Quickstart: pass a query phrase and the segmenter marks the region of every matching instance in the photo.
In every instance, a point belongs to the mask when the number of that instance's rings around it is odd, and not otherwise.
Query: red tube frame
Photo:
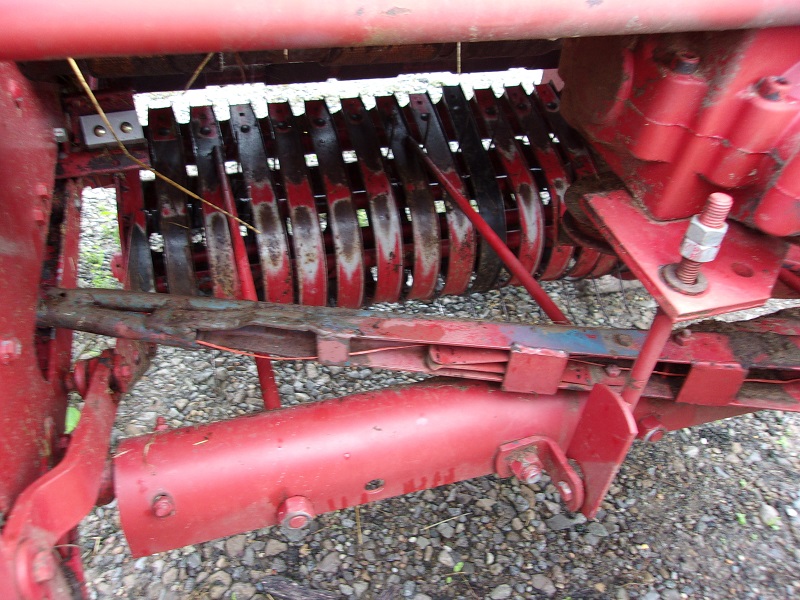
[[[480,41],[755,28],[800,24],[800,5],[794,0],[708,0],[699,3],[694,0],[649,1],[607,0],[599,4],[582,0],[504,0],[497,2],[450,0],[406,0],[399,4],[393,0],[377,0],[367,3],[357,0],[323,3],[308,0],[278,0],[268,3],[257,0],[243,0],[225,11],[209,0],[166,2],[143,0],[135,5],[135,19],[130,13],[134,6],[98,0],[86,0],[80,3],[55,3],[49,0],[0,0],[0,12],[3,16],[4,38],[0,51],[0,59],[35,60],[75,57],[136,55],[299,48]]]

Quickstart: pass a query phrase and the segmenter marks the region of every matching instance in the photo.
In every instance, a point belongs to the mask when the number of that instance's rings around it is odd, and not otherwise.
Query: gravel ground
[[[119,525],[115,503],[94,510],[81,525],[81,542],[92,598],[195,598],[270,599],[262,583],[267,575],[284,575],[309,587],[332,592],[332,597],[373,599],[514,598],[642,598],[647,600],[687,598],[787,598],[800,594],[798,537],[800,533],[799,418],[773,412],[741,417],[668,434],[657,444],[636,443],[595,520],[566,512],[546,478],[531,487],[489,476],[360,507],[360,533],[354,509],[325,514],[315,520],[315,530],[300,540],[289,540],[276,528],[268,528],[138,559],[131,557]],[[160,415],[172,426],[200,423],[256,412],[262,404],[252,361],[217,352],[194,353],[162,347],[145,377],[123,401],[113,435],[115,445],[120,439],[151,431]],[[422,377],[384,371],[332,368],[313,363],[287,362],[277,367],[278,384],[287,405],[415,381]],[[591,283],[577,286],[558,282],[546,287],[577,324],[647,327],[656,305],[640,287],[609,293]],[[380,308],[394,311],[531,323],[542,317],[522,290],[508,288],[492,293]],[[113,196],[101,190],[85,194],[81,274],[83,285],[113,286],[107,266],[116,245]],[[347,95],[348,91],[317,86],[268,90],[272,98]],[[198,94],[223,107],[231,92],[212,91],[175,97],[150,96],[144,102],[199,103]],[[415,91],[442,80],[438,76],[375,84],[371,91]],[[86,357],[107,343],[105,339],[79,334],[75,353]],[[264,88],[240,92],[263,95]],[[478,85],[497,82],[478,78]]]

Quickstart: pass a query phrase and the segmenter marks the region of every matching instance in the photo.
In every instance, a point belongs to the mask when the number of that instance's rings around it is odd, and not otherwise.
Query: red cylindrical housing
[[[123,441],[115,459],[116,490],[123,527],[133,555],[140,556],[278,523],[278,509],[287,498],[300,496],[309,500],[317,514],[492,473],[499,445],[533,435],[548,436],[563,448],[568,446],[586,397],[585,393],[561,392],[558,397],[507,393],[487,384],[447,380],[433,380],[410,387],[367,393],[200,426],[155,433]],[[152,505],[167,496],[175,509],[167,516],[156,516]]]

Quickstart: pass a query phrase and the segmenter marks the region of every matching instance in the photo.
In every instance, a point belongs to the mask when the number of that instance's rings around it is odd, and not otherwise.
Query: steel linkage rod
[[[406,138],[408,145],[414,149],[437,180],[446,190],[479,232],[501,259],[505,265],[540,306],[545,313],[554,323],[569,324],[569,320],[520,261],[490,226],[472,207],[468,199],[452,183],[431,160],[418,144],[412,138]]]

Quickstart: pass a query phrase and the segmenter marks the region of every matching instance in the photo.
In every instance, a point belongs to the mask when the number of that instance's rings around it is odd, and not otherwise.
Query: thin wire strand
[[[256,233],[261,234],[259,230],[232,214],[204,199],[200,196],[169,178],[137,158],[129,152],[118,136],[87,82],[76,61],[72,58],[68,56],[67,60],[69,64],[84,90],[104,124],[106,126],[124,155],[142,169],[152,173],[153,175],[191,197],[203,203],[213,207],[217,211],[231,218],[242,225]]]
[[[200,340],[194,340],[197,344],[218,350],[234,354],[256,358],[263,358],[275,361],[301,361],[318,360],[319,356],[307,356],[283,357],[242,351]],[[349,353],[350,356],[364,355],[395,350],[401,350],[422,347],[426,347],[428,344],[412,344],[410,345],[385,347],[359,351]]]
[[[203,60],[198,66],[193,73],[190,79],[184,88],[184,92],[188,91],[195,82],[201,73],[213,57],[215,53],[213,52],[207,54]]]

